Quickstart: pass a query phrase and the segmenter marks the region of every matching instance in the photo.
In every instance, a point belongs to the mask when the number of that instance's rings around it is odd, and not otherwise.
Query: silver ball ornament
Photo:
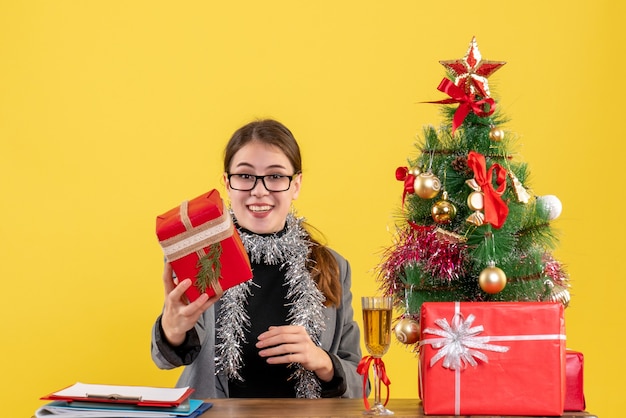
[[[554,220],[558,218],[561,214],[562,210],[562,204],[558,197],[554,195],[545,195],[537,198],[538,203],[546,212],[549,220]]]

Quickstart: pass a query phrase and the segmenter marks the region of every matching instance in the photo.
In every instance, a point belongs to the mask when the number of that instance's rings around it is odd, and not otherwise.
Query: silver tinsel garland
[[[285,269],[285,285],[288,286],[287,296],[289,307],[288,321],[293,325],[303,326],[318,347],[324,327],[323,305],[325,297],[315,284],[306,266],[311,244],[308,234],[302,225],[305,220],[289,213],[284,233],[267,236],[261,236],[244,231],[240,231],[242,242],[253,263],[262,263],[281,266],[281,270]],[[242,346],[246,329],[250,327],[250,318],[246,309],[247,299],[251,292],[252,281],[247,281],[226,291],[222,297],[222,305],[218,314],[217,323],[216,368],[217,372],[223,372],[231,379],[243,380],[239,372],[242,365]],[[289,379],[296,379],[296,397],[301,398],[319,398],[321,393],[320,382],[313,372],[306,370],[300,363],[292,363],[290,367],[296,368]]]

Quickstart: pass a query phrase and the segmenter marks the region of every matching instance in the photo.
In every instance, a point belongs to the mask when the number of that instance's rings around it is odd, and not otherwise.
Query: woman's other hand
[[[286,325],[286,326],[269,327],[269,330],[259,335],[256,347],[260,349],[259,356],[266,358],[269,364],[275,364],[300,363],[306,369],[315,372],[318,377],[323,381],[329,381],[333,378],[334,372],[331,359],[325,351],[314,343],[303,326]]]

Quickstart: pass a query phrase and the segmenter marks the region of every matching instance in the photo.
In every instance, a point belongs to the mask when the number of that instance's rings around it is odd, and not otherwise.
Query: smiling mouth
[[[268,205],[266,205],[260,206],[257,205],[253,206],[248,206],[249,210],[253,212],[266,212],[272,209],[272,206]]]

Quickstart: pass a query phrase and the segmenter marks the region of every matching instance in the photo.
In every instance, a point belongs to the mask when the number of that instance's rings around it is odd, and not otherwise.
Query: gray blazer
[[[228,381],[226,375],[215,373],[215,319],[220,305],[219,301],[202,315],[193,329],[187,333],[187,340],[182,346],[193,349],[176,348],[169,345],[163,336],[159,317],[153,327],[151,349],[152,359],[160,369],[171,369],[186,365],[177,383],[178,388],[188,386],[195,389],[194,397],[199,399],[228,398]],[[342,288],[342,301],[339,307],[324,307],[325,329],[321,337],[321,347],[328,352],[335,368],[335,381],[341,382],[340,388],[346,387],[344,392],[335,395],[350,398],[361,398],[363,389],[363,377],[357,373],[356,368],[362,356],[360,345],[360,330],[353,316],[351,285],[351,269],[348,261],[337,253],[331,250],[339,265]]]

